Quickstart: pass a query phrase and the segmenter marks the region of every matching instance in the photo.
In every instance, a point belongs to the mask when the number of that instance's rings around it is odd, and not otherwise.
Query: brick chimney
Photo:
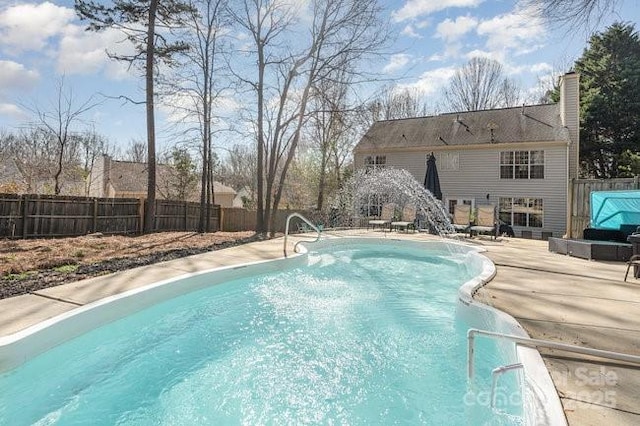
[[[568,169],[569,179],[577,178],[579,166],[579,128],[580,124],[579,111],[580,106],[579,97],[579,74],[574,72],[570,72],[560,77],[560,116],[562,124],[568,129],[571,142],[569,148],[569,171]]]

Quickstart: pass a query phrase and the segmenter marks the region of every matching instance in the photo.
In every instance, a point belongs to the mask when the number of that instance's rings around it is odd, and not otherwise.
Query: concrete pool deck
[[[480,237],[464,241],[486,249],[485,255],[495,263],[497,272],[493,280],[476,293],[475,298],[514,316],[533,338],[545,339],[594,348],[640,355],[640,280],[623,281],[626,264],[617,262],[589,261],[548,252],[546,241],[506,238],[495,240]],[[52,317],[100,299],[161,280],[196,271],[282,257],[283,239],[279,238],[215,251],[40,290],[26,295],[0,300],[0,337],[11,334]],[[552,375],[570,425],[640,425],[640,367],[551,350],[541,350],[545,362]],[[350,231],[349,235],[425,240],[437,238],[419,233],[384,233],[380,231]],[[292,235],[288,249],[290,253],[298,237]]]

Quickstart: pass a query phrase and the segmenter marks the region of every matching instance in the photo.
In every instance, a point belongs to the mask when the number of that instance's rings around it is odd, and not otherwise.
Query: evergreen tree
[[[179,0],[113,0],[113,4],[109,7],[92,0],[75,0],[75,10],[81,19],[89,21],[88,30],[97,31],[113,28],[121,30],[136,49],[130,56],[107,52],[110,58],[138,65],[144,70],[145,78],[148,174],[147,203],[145,211],[144,232],[152,232],[155,227],[156,170],[155,129],[154,106],[154,88],[155,66],[158,59],[170,64],[172,53],[188,48],[185,44],[171,39],[170,30],[181,24],[181,17],[192,8]]]
[[[580,59],[576,62],[575,69],[581,76],[580,86],[581,106],[580,160],[583,175],[598,178],[614,178],[638,174],[637,162],[632,159],[640,153],[640,135],[638,131],[640,124],[640,39],[633,24],[616,23],[601,33],[594,34]]]

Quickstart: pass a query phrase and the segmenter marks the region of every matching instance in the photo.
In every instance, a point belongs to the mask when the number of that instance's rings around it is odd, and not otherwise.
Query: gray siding
[[[473,198],[476,205],[489,204],[499,205],[499,197],[521,197],[542,198],[544,211],[543,228],[513,227],[518,237],[522,230],[531,230],[534,238],[540,238],[542,232],[552,232],[554,236],[562,236],[566,231],[567,179],[567,145],[544,146],[545,156],[545,178],[532,180],[516,179],[500,179],[499,163],[500,151],[511,150],[542,149],[533,145],[529,146],[522,144],[517,148],[495,147],[495,149],[481,149],[459,150],[459,169],[455,171],[438,169],[443,198]],[[376,155],[386,155],[387,167],[405,168],[419,181],[423,183],[426,169],[426,158],[431,150],[422,152],[416,151],[405,151],[381,152]],[[371,154],[355,153],[355,163],[357,168],[364,167],[364,157]]]

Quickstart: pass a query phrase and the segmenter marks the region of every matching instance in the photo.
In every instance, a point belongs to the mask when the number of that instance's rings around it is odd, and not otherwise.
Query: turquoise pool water
[[[426,424],[431,425],[520,424],[519,405],[505,405],[497,413],[488,407],[488,390],[491,369],[507,363],[498,349],[485,342],[478,352],[476,378],[471,391],[466,380],[466,326],[456,321],[457,287],[480,272],[465,265],[464,258],[445,252],[408,250],[398,246],[353,245],[310,254],[308,266],[228,282],[181,296],[94,330],[45,353],[14,370],[0,376],[0,424],[14,425],[85,424],[126,425],[195,424]],[[502,395],[517,395],[517,383],[503,379]]]

